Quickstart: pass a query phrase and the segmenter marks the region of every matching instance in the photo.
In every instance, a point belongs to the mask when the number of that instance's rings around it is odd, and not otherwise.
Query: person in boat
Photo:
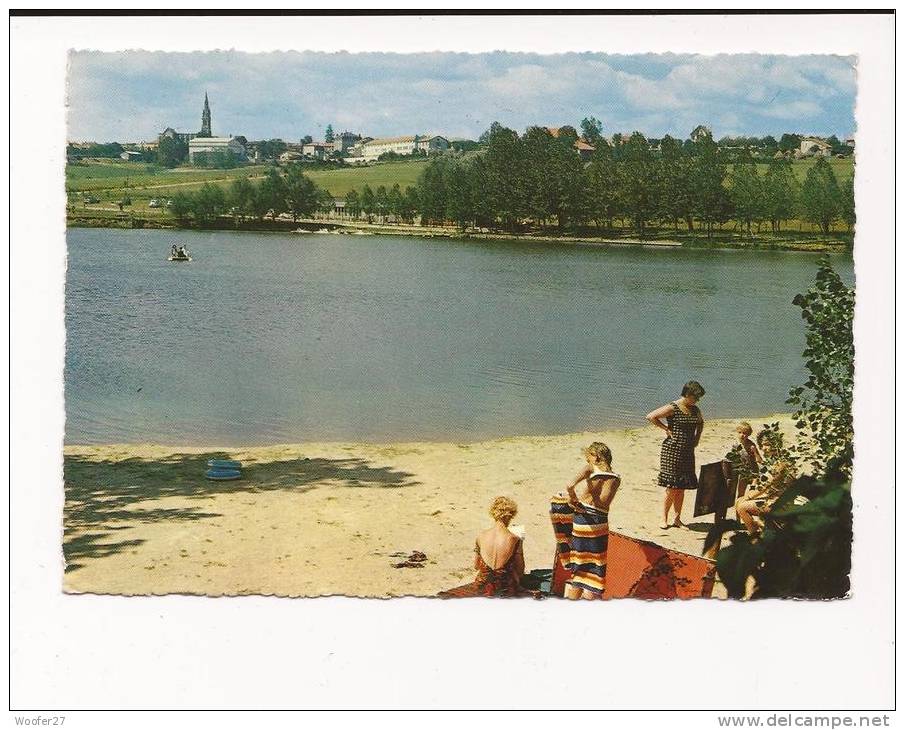
[[[494,499],[488,512],[495,523],[477,536],[474,548],[474,566],[476,574],[472,583],[440,593],[444,597],[513,597],[522,594],[521,581],[525,569],[522,539],[509,530],[509,526],[518,509],[516,504],[510,497],[500,496]]]
[[[183,258],[187,258],[188,257],[188,253],[184,245],[183,245],[179,247],[178,252],[178,256]]]
[[[177,246],[173,243],[171,250],[171,256],[173,257],[177,257],[178,255]]]
[[[568,504],[571,511],[571,528],[568,540],[569,549],[565,567],[572,574],[565,587],[564,597],[571,600],[583,599],[587,600],[602,599],[605,588],[608,536],[608,517],[611,504],[621,483],[621,477],[612,471],[612,452],[604,442],[594,442],[582,451],[587,463],[566,488]],[[554,498],[551,513],[559,542],[563,510],[554,508],[564,500],[562,496]],[[581,496],[575,490],[580,483],[584,484]]]
[[[646,418],[652,424],[666,433],[661,449],[658,484],[665,489],[663,517],[659,528],[664,530],[671,526],[682,527],[681,515],[685,490],[696,489],[698,485],[695,463],[695,449],[698,445],[703,430],[704,420],[697,404],[706,391],[697,381],[689,381],[682,389],[680,398],[647,414]],[[675,512],[675,520],[670,524],[669,515],[671,507]]]
[[[787,451],[783,446],[781,433],[768,429],[764,429],[757,435],[757,443],[763,453],[763,461],[759,478],[744,495],[735,502],[736,516],[745,526],[750,535],[755,536],[761,531],[763,525],[754,519],[769,514],[775,504],[796,479],[795,467]]]

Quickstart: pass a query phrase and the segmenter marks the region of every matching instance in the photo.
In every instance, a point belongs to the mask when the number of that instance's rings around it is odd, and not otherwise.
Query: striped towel
[[[566,567],[572,574],[570,584],[602,595],[605,585],[608,538],[608,514],[594,507],[581,503],[574,507],[571,533],[571,549]]]
[[[557,495],[551,498],[550,516],[557,544],[557,553],[563,566],[567,561],[571,550],[571,540],[573,528],[573,520],[574,508],[569,502],[568,498],[561,495]]]

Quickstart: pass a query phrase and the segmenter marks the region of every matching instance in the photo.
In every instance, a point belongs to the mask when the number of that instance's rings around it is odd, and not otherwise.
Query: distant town
[[[209,97],[205,93],[200,132],[183,132],[167,126],[154,141],[136,142],[70,142],[67,147],[67,158],[71,163],[84,158],[120,158],[127,161],[150,162],[169,167],[188,165],[203,167],[230,167],[243,164],[260,164],[274,162],[330,162],[349,165],[362,165],[403,158],[425,157],[452,151],[461,153],[481,147],[481,140],[452,139],[441,134],[425,133],[388,137],[375,137],[347,130],[337,132],[328,124],[322,141],[315,141],[309,134],[295,141],[279,139],[251,140],[242,135],[214,135]],[[773,136],[726,136],[714,140],[720,148],[730,152],[745,151],[757,159],[799,159],[813,157],[848,157],[854,153],[855,138],[824,137],[795,133],[783,133],[778,140]],[[628,141],[634,132],[617,132],[603,137],[600,123],[595,120],[586,120],[579,131],[568,125],[560,127],[544,127],[553,137],[574,136],[573,146],[580,159],[589,161],[601,141],[615,147]],[[693,143],[703,135],[712,135],[711,128],[700,124],[688,136]],[[652,152],[660,152],[662,138],[646,138]]]
[[[475,140],[453,138],[433,131],[383,138],[327,125],[322,142],[307,135],[296,141],[216,134],[210,98],[204,94],[199,132],[180,131],[169,125],[151,142],[70,143],[67,156],[68,222],[72,225],[215,227],[271,229],[337,226],[354,230],[377,224],[414,235],[535,235],[611,241],[659,241],[673,245],[723,245],[819,248],[851,245],[854,229],[854,140],[787,132],[778,136],[725,136],[717,140],[708,124],[699,124],[683,139],[650,137],[639,131],[610,132],[598,118],[585,117],[576,126],[531,125],[521,132],[495,122]]]

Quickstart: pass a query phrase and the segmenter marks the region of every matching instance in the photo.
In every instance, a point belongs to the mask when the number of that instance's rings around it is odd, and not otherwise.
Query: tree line
[[[554,135],[547,128],[530,127],[521,135],[496,123],[482,136],[483,152],[457,157],[450,155],[434,158],[422,173],[415,194],[423,222],[495,227],[515,230],[526,225],[553,226],[563,229],[595,224],[599,228],[613,229],[616,221],[643,236],[650,227],[670,226],[675,229],[702,230],[711,238],[715,227],[734,221],[750,234],[768,222],[773,233],[794,219],[815,223],[826,234],[837,221],[854,226],[853,179],[840,183],[828,161],[820,157],[800,184],[788,159],[773,159],[761,174],[752,154],[735,150],[731,158],[706,132],[686,141],[663,137],[656,150],[645,136],[638,132],[623,140],[617,135],[613,144],[599,136],[599,121],[583,120],[583,139],[591,138],[596,147],[588,163],[581,159],[574,146],[579,137],[573,127],[563,127]]]
[[[254,181],[246,177],[236,178],[227,189],[207,182],[196,192],[179,192],[171,200],[171,213],[183,223],[193,221],[200,225],[209,225],[219,217],[229,213],[239,222],[248,219],[262,221],[268,214],[275,218],[284,213],[290,213],[293,221],[310,216],[318,210],[332,210],[334,203],[333,196],[304,175],[299,165],[289,165],[282,169],[271,167],[262,180]]]
[[[481,151],[437,156],[428,163],[415,186],[365,186],[346,195],[345,212],[353,218],[390,218],[413,223],[418,215],[423,224],[487,227],[515,231],[528,226],[555,226],[562,231],[594,225],[599,231],[630,227],[642,238],[654,227],[703,232],[711,238],[715,229],[731,221],[752,237],[766,225],[776,234],[792,220],[809,221],[826,233],[840,220],[851,230],[855,224],[853,177],[849,177],[840,184],[827,160],[819,157],[800,183],[788,159],[772,159],[762,173],[752,157],[736,157],[733,163],[708,134],[697,135],[695,141],[663,138],[656,149],[640,132],[611,144],[599,136],[599,122],[584,119],[581,138],[573,127],[563,127],[554,135],[547,128],[531,127],[522,135],[495,123],[482,137]],[[303,174],[301,164],[292,164],[281,169],[273,166],[260,182],[239,177],[227,191],[209,183],[195,193],[176,194],[170,207],[178,219],[205,224],[228,212],[237,218],[262,220],[268,215],[291,214],[294,220],[334,208],[332,196]],[[591,138],[597,146],[588,162],[578,154],[574,143]]]

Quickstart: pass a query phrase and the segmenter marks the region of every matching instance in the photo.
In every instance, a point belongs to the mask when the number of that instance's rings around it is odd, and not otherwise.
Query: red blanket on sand
[[[603,598],[620,598],[631,597],[649,599],[662,599],[711,597],[715,573],[715,563],[707,559],[668,549],[651,542],[630,537],[611,531],[609,535],[606,581]],[[562,597],[565,583],[571,577],[556,555],[551,593]]]

